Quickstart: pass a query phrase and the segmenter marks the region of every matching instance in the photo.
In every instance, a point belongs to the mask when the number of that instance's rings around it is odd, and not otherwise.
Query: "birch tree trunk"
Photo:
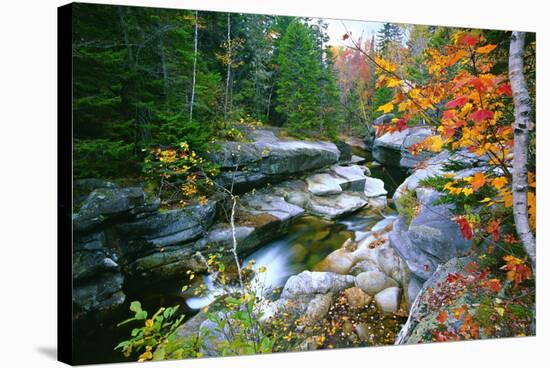
[[[514,150],[512,184],[513,198],[513,211],[516,230],[525,250],[531,260],[534,270],[536,266],[536,241],[529,225],[527,196],[528,188],[528,175],[527,164],[530,121],[530,100],[524,75],[523,68],[523,61],[525,38],[525,33],[514,31],[511,37],[509,59],[509,75],[510,83],[513,95],[514,104],[515,122],[513,126],[514,130]]]
[[[224,114],[224,122],[228,121],[227,120],[227,111],[228,103],[229,87],[230,77],[232,57],[231,52],[231,47],[230,24],[230,13],[228,13],[227,16],[227,73],[225,91]]]
[[[198,52],[198,11],[195,11],[195,17],[194,40],[194,53],[193,70],[192,87],[190,103],[190,115],[189,120],[192,121],[193,117],[193,110],[195,97],[196,75],[197,60]]]

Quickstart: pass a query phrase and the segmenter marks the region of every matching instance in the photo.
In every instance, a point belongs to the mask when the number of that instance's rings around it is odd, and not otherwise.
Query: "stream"
[[[261,274],[263,287],[267,289],[283,287],[288,278],[305,270],[315,270],[315,266],[334,250],[339,249],[348,238],[358,241],[367,236],[370,232],[379,230],[395,219],[396,213],[390,200],[384,211],[365,208],[348,216],[332,221],[325,220],[314,216],[306,215],[292,223],[287,234],[258,248],[243,258],[243,265],[248,264],[251,260],[255,261],[254,269],[265,266],[266,272]],[[208,275],[203,275],[201,281],[207,285],[208,291],[203,296],[195,297],[181,291],[184,280],[174,280],[151,286],[126,286],[127,301],[140,300],[144,309],[152,315],[159,307],[180,305],[180,312],[190,317],[197,313],[201,308],[211,303],[219,292],[213,285]],[[116,322],[128,318],[128,310],[123,310],[119,314],[110,316],[113,324],[109,326],[92,325],[89,329],[78,331],[82,337],[76,340],[75,351],[79,351],[79,356],[84,364],[107,361],[118,362],[128,361],[119,353],[112,350],[117,343],[129,337],[130,326],[116,327]],[[390,199],[397,187],[408,176],[402,168],[385,167],[372,161],[372,157],[369,151],[354,147],[352,153],[365,158],[372,176],[383,180]],[[364,312],[373,323],[365,328],[382,331],[372,335],[378,339],[368,345],[387,345],[394,335],[387,335],[383,329],[399,329],[395,316],[388,318],[377,312],[375,308]],[[84,343],[87,341],[97,341],[94,346]],[[337,347],[346,347],[346,345],[336,344]]]

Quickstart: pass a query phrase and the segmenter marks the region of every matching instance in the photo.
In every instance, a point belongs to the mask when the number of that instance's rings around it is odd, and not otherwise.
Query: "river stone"
[[[304,213],[304,209],[288,202],[282,197],[256,192],[258,193],[251,193],[243,196],[240,202],[240,210],[248,213],[253,216],[262,215],[270,215],[283,222],[287,222],[302,215]]]
[[[366,177],[365,172],[369,170],[366,167],[357,165],[343,166],[336,165],[331,168],[331,171],[339,177],[345,180],[339,184],[343,190],[352,191],[363,191],[365,184]]]
[[[394,286],[385,289],[377,293],[374,297],[376,303],[378,308],[382,311],[386,313],[396,313],[399,307],[401,290],[398,286]]]
[[[307,308],[304,314],[304,320],[307,325],[317,325],[328,313],[333,301],[333,296],[332,292],[327,294],[318,294],[314,296],[307,306]]]
[[[344,294],[348,303],[350,307],[354,309],[363,308],[371,302],[373,297],[369,295],[362,290],[358,287],[352,287],[344,290]]]
[[[324,259],[315,266],[316,271],[328,272],[332,272],[344,275],[348,273],[353,266],[355,262],[355,258],[352,253],[347,250],[342,248],[336,250],[331,253]]]
[[[322,174],[315,174],[305,179],[307,183],[309,192],[315,195],[322,196],[337,194],[342,193],[342,189],[340,183],[344,183],[343,179],[336,177],[328,173],[324,173]]]
[[[407,282],[408,278],[408,270],[406,266],[398,254],[391,246],[379,248],[377,254],[377,263],[384,273],[389,276],[403,285]]]
[[[357,275],[356,280],[356,286],[368,294],[374,295],[383,290],[387,288],[399,286],[397,282],[386,275],[385,273],[376,271],[368,271]]]
[[[356,195],[341,193],[343,194],[321,197],[316,196],[312,198],[309,204],[309,210],[314,214],[325,218],[332,219],[352,213],[367,205],[369,202]]]
[[[317,272],[303,271],[302,273],[293,276],[288,279],[281,294],[281,298],[288,299],[298,295],[325,294],[330,293],[328,292],[337,293],[346,288],[353,286],[355,282],[355,277],[348,275],[341,275],[329,272]]]
[[[384,188],[384,182],[380,179],[376,178],[366,177],[365,185],[364,188],[364,192],[367,197],[373,197],[386,196],[387,192]]]

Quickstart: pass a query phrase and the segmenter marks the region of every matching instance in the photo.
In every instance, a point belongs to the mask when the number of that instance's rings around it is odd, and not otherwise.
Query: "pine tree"
[[[319,128],[319,101],[321,69],[319,63],[319,56],[313,33],[309,27],[298,20],[294,20],[288,27],[280,45],[277,61],[279,65],[279,78],[277,84],[278,103],[276,110],[285,116],[285,125],[291,131],[296,133],[302,129]]]
[[[403,33],[399,25],[391,23],[384,23],[383,27],[377,33],[377,47],[380,54],[386,56],[390,48],[393,43],[401,43],[403,35]]]

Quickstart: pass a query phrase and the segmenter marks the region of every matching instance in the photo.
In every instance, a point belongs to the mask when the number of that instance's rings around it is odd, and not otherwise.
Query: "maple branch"
[[[349,46],[345,47],[358,51],[362,54],[369,60],[377,67],[387,74],[392,76],[405,83],[411,89],[416,88],[413,84],[403,78],[396,73],[382,66],[374,59],[363,50],[361,48],[359,44],[350,36],[349,37],[350,41],[353,43],[353,47]],[[424,118],[436,126],[438,122],[430,117],[425,109],[413,98],[412,98],[408,92],[401,90],[410,101],[418,107]],[[344,27],[346,30],[346,34],[350,35],[347,28],[344,23]],[[423,95],[421,90],[419,94]],[[426,98],[428,97],[422,96]],[[433,105],[433,103],[429,102]]]

